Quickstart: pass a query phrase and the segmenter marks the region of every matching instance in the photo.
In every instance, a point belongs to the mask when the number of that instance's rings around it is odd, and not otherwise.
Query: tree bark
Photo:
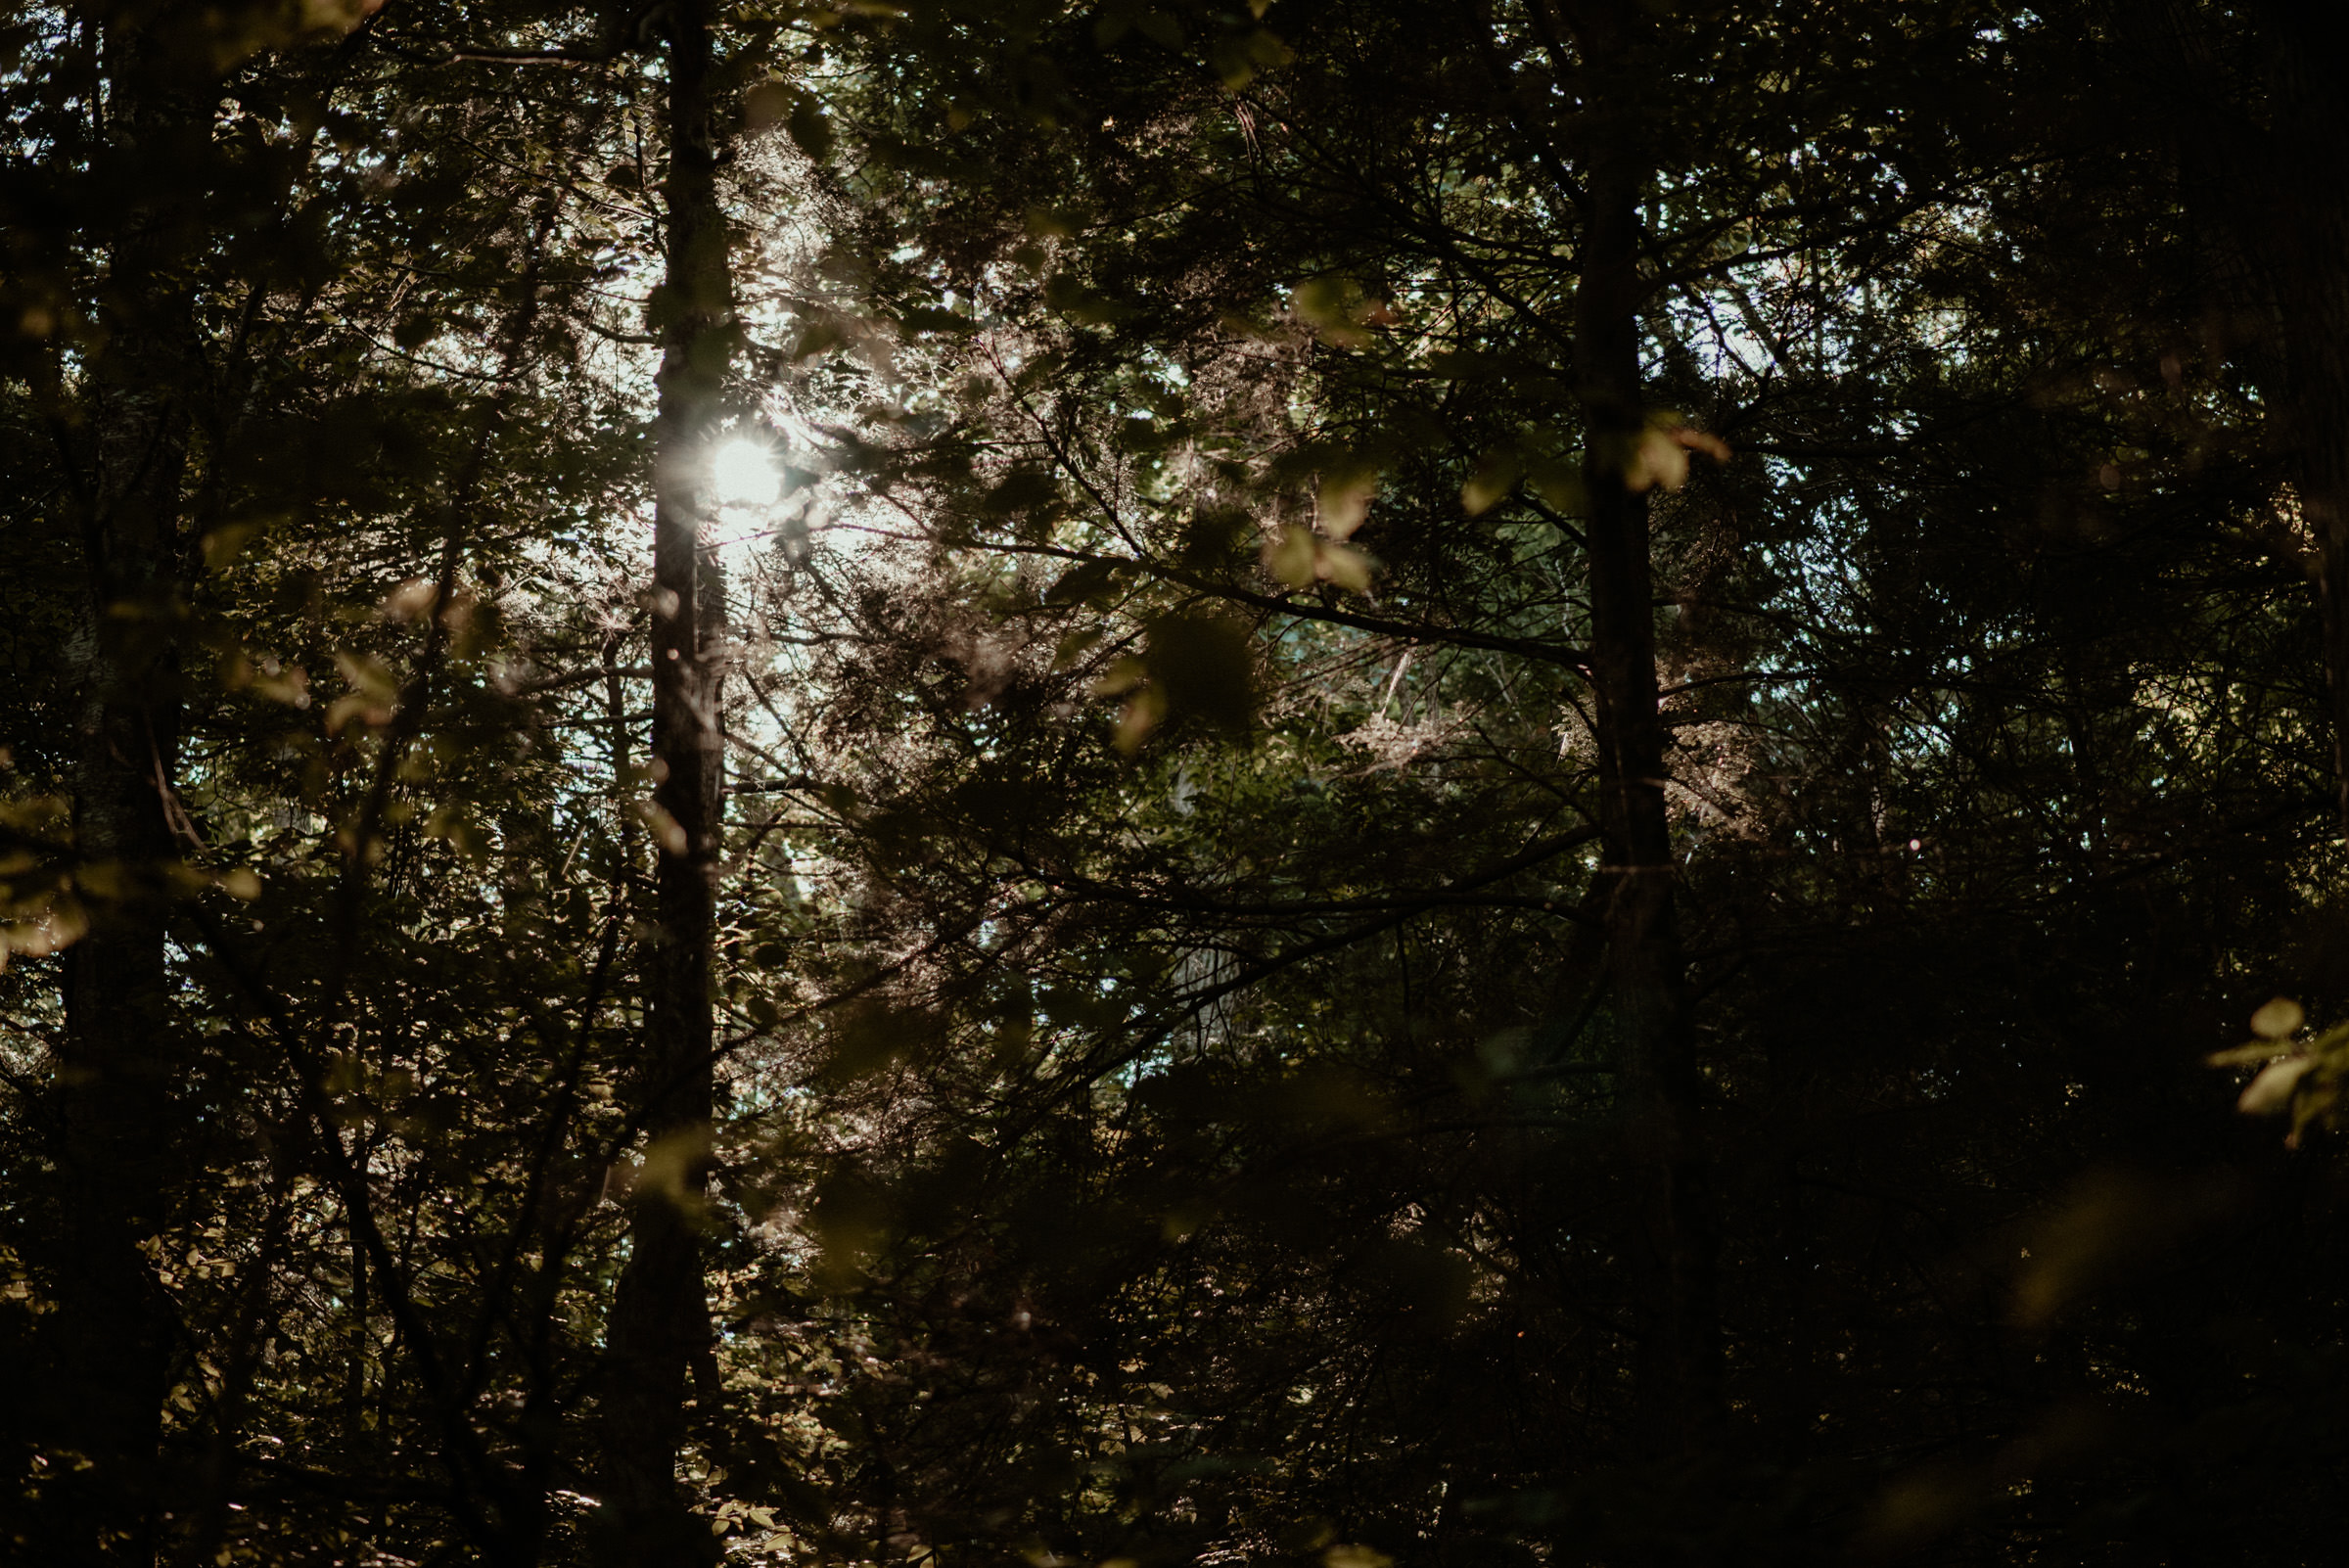
[[[2210,17],[2195,0],[2151,0],[2128,11],[2119,67],[2131,85],[2149,92],[2158,115],[2171,123],[2183,204],[2214,240],[2210,281],[2234,321],[2250,315],[2270,328],[2226,349],[2252,381],[2294,480],[2304,523],[2315,541],[2336,823],[2349,838],[2349,106],[2334,77],[2349,42],[2349,19],[2340,8],[2266,0],[2245,17]],[[2244,55],[2228,48],[2236,37],[2249,40]]]
[[[107,258],[104,350],[90,363],[80,432],[64,435],[85,569],[65,662],[73,726],[69,770],[78,893],[89,929],[62,959],[67,1031],[56,1073],[57,1162],[47,1238],[58,1310],[46,1319],[40,1413],[49,1464],[38,1521],[40,1560],[62,1564],[153,1562],[158,1547],[157,1468],[178,1316],[138,1243],[162,1227],[173,1177],[181,1038],[171,1005],[164,932],[175,842],[171,789],[181,716],[176,651],[187,573],[181,495],[188,460],[188,395],[201,368],[180,232],[200,178],[174,178],[209,145],[207,106],[182,63],[130,21],[116,20],[106,32],[110,89],[103,160],[136,173]]]
[[[722,745],[719,699],[722,600],[700,537],[712,436],[719,417],[735,328],[724,219],[716,185],[711,11],[708,0],[677,0],[669,7],[666,276],[654,303],[662,346],[655,455],[655,554],[651,644],[654,708],[651,754],[657,781],[657,937],[648,955],[646,1047],[638,1083],[649,1144],[632,1201],[631,1248],[611,1316],[602,1423],[604,1553],[634,1568],[715,1561],[717,1545],[674,1479],[677,1454],[688,1437],[688,1370],[711,1335],[700,1246],[700,1216],[707,1191],[711,1134],[714,899],[721,821]]]
[[[2288,403],[2284,438],[2296,457],[2302,517],[2319,543],[2324,640],[2330,704],[2336,808],[2341,833],[2349,838],[2349,108],[2338,75],[2349,45],[2349,20],[2338,7],[2271,2],[2263,7],[2276,103],[2277,145],[2249,176],[2271,194],[2261,215],[2277,229],[2271,249],[2283,326]]]
[[[1678,936],[1656,659],[1647,493],[1632,478],[1645,427],[1639,344],[1638,135],[1620,85],[1637,78],[1628,56],[1638,15],[1633,6],[1602,0],[1570,14],[1593,98],[1585,161],[1582,255],[1575,341],[1578,396],[1586,417],[1591,666],[1599,769],[1607,967],[1623,1044],[1632,1146],[1646,1175],[1643,1327],[1637,1369],[1641,1446],[1662,1453],[1707,1447],[1721,1419],[1720,1338],[1715,1293],[1716,1229],[1708,1170],[1697,1127],[1699,1088],[1686,973]]]

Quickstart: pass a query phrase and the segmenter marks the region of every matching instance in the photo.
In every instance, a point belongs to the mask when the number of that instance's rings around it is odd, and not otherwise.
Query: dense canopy
[[[2349,1047],[2349,15],[2274,0],[964,0],[555,5],[538,0],[68,0],[0,19],[0,1559],[52,1564],[1188,1566],[2322,1563],[2349,1527],[2349,1250],[2333,1124]]]

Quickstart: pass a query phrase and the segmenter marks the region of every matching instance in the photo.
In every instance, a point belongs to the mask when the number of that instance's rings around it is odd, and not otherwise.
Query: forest
[[[2349,7],[2236,0],[17,0],[0,22],[0,1561],[36,1567],[1429,1568],[2331,1564],[2349,1528]]]

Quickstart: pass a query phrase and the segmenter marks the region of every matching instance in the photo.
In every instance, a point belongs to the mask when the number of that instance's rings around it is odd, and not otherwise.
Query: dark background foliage
[[[2308,78],[2332,25],[2280,6],[1621,3],[479,8],[20,8],[0,70],[0,1554],[45,1563],[1662,1563],[2305,1562],[2340,1536],[2344,1277],[2330,1111],[2344,1062],[2338,694],[2349,685],[2349,243],[2343,115]],[[2270,1000],[2262,1090],[2209,1064]],[[722,807],[703,819],[679,791],[693,747],[722,748]],[[718,460],[775,467],[776,497],[721,495]]]

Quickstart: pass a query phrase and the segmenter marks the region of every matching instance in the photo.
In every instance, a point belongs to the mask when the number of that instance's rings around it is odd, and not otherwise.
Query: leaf
[[[1131,694],[1122,710],[1119,722],[1113,736],[1113,744],[1120,753],[1128,756],[1133,755],[1165,716],[1167,707],[1164,693],[1155,688],[1145,687]]]
[[[89,921],[79,902],[70,899],[61,899],[37,920],[0,926],[0,956],[10,951],[36,958],[46,957],[70,945],[88,932]]]
[[[1718,438],[1679,423],[1675,416],[1665,415],[1651,421],[1639,436],[1622,474],[1626,487],[1636,493],[1658,485],[1669,492],[1677,490],[1686,483],[1691,451],[1701,451],[1718,462],[1727,462],[1731,450]]]
[[[1351,591],[1367,593],[1371,578],[1371,559],[1362,552],[1343,543],[1321,542],[1316,545],[1314,568],[1315,576]]]
[[[2239,1200],[2240,1188],[2224,1171],[2166,1176],[2108,1169],[2084,1176],[2055,1207],[2040,1215],[2023,1234],[2009,1316],[2017,1327],[2036,1329],[2049,1325],[2065,1308],[2137,1274],[2220,1219]]]
[[[71,800],[62,795],[24,797],[13,800],[0,799],[0,828],[29,836],[61,836],[71,822]]]
[[[1659,486],[1668,491],[1675,491],[1685,483],[1688,470],[1688,451],[1667,432],[1651,428],[1641,433],[1631,459],[1624,469],[1623,484],[1635,494]]]
[[[390,723],[392,714],[391,708],[366,694],[353,692],[338,699],[329,707],[323,723],[328,735],[339,734],[354,716],[373,728]]]
[[[1366,521],[1367,508],[1376,489],[1378,477],[1375,469],[1349,467],[1325,474],[1316,493],[1317,523],[1332,539],[1345,540]]]
[[[2206,1065],[2217,1067],[2228,1067],[2263,1063],[2289,1053],[2293,1048],[2290,1042],[2268,1040],[2251,1042],[2244,1045],[2214,1053],[2205,1058]]]
[[[396,694],[396,683],[388,666],[373,656],[341,649],[334,656],[338,669],[355,693],[388,705]]]
[[[437,596],[437,583],[420,576],[404,580],[386,597],[379,608],[379,612],[388,622],[408,623],[422,619],[430,611]]]
[[[1262,72],[1292,63],[1294,52],[1272,32],[1260,27],[1241,33],[1226,33],[1212,49],[1213,62],[1219,77],[1226,87],[1235,92],[1247,86]]]
[[[1324,341],[1341,347],[1360,348],[1372,340],[1361,324],[1369,319],[1370,310],[1363,300],[1360,286],[1349,277],[1327,276],[1308,281],[1293,292],[1290,303],[1295,315],[1312,326]]]
[[[1341,1544],[1329,1547],[1322,1556],[1324,1568],[1391,1568],[1393,1558],[1371,1547],[1358,1544]]]
[[[699,1123],[665,1134],[649,1144],[635,1170],[632,1190],[637,1196],[656,1195],[683,1209],[698,1209],[702,1200],[698,1188],[710,1161],[713,1143],[710,1126]]]
[[[2266,1039],[2287,1039],[2302,1028],[2306,1019],[2305,1008],[2295,1000],[2280,996],[2260,1007],[2251,1018],[2250,1026],[2254,1034]]]
[[[1283,528],[1274,540],[1267,544],[1264,553],[1264,566],[1268,575],[1284,585],[1293,588],[1303,588],[1315,580],[1316,542],[1311,529],[1290,525]]]
[[[2292,1056],[2274,1061],[2260,1072],[2243,1090],[2237,1102],[2237,1110],[2246,1115],[2268,1115],[2280,1112],[2288,1105],[2301,1079],[2319,1064],[2314,1056]]]
[[[638,813],[665,852],[675,858],[688,854],[690,847],[689,837],[683,827],[668,810],[656,802],[646,800],[638,804]]]
[[[1733,454],[1727,444],[1715,436],[1687,427],[1681,427],[1671,432],[1673,438],[1685,447],[1708,456],[1719,464],[1726,464]]]
[[[1140,659],[1128,656],[1115,660],[1103,669],[1090,688],[1090,695],[1100,697],[1125,695],[1143,683],[1147,676],[1146,667]]]

